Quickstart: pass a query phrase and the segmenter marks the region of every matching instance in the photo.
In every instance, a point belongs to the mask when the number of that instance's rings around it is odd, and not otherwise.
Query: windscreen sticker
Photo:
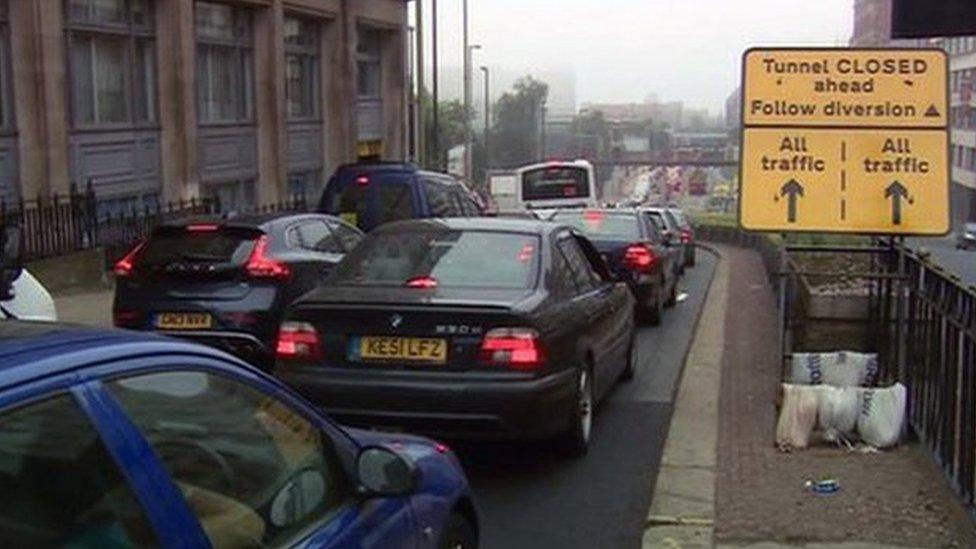
[[[339,217],[344,221],[354,226],[358,225],[358,214],[355,212],[342,212]]]

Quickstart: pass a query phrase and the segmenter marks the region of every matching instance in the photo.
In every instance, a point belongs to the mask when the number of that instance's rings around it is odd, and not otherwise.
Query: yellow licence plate
[[[360,357],[364,359],[383,360],[396,360],[442,364],[446,362],[447,354],[447,344],[445,339],[392,337],[363,337],[360,341]]]
[[[161,329],[180,330],[203,329],[208,329],[212,327],[212,318],[210,314],[206,313],[159,313],[156,318],[156,327]]]

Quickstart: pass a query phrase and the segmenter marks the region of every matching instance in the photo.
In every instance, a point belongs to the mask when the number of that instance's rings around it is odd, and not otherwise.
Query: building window
[[[314,21],[291,17],[286,17],[284,26],[286,61],[285,71],[287,112],[289,119],[316,118],[320,111],[319,100],[321,87],[320,80],[320,52],[319,25]]]
[[[309,170],[307,171],[297,171],[288,173],[288,198],[296,200],[305,200],[307,204],[311,204],[316,203],[322,187],[320,170]]]
[[[252,118],[253,102],[253,81],[252,18],[249,10],[232,6],[207,2],[197,2],[195,6],[195,30],[197,42],[197,73],[198,117],[200,122],[237,122],[248,121]]]
[[[381,97],[381,49],[382,31],[371,29],[360,28],[357,50],[357,67],[358,77],[357,92],[360,99],[372,98],[377,99]]]
[[[75,127],[127,126],[154,123],[156,119],[156,72],[152,4],[150,0],[67,0],[69,62],[72,118]]]

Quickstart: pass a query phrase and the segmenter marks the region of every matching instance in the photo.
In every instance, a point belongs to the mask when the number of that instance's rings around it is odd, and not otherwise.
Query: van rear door
[[[320,208],[321,212],[339,217],[365,231],[369,231],[383,224],[394,221],[419,217],[417,187],[414,174],[402,173],[367,172],[357,175],[351,172],[347,177],[334,178],[330,181],[324,193]]]

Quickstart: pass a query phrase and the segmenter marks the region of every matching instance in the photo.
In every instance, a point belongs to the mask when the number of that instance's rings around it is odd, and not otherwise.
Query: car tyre
[[[572,406],[569,428],[562,437],[562,445],[567,455],[571,457],[581,457],[587,453],[592,432],[592,421],[595,409],[595,401],[593,388],[592,369],[585,364],[578,371],[576,387],[576,392]]]
[[[478,545],[477,538],[473,524],[466,516],[459,512],[453,512],[449,517],[442,536],[438,545],[438,549],[475,549]]]
[[[636,337],[632,334],[630,338],[626,359],[626,365],[620,376],[620,381],[625,382],[629,382],[633,380],[636,375],[637,368]]]
[[[657,295],[653,304],[647,306],[647,320],[650,325],[655,326],[661,325],[664,313],[663,307],[664,301],[662,294],[664,288],[660,287],[657,290]],[[661,285],[663,286],[664,282],[662,281]]]
[[[679,281],[675,280],[672,285],[668,297],[667,301],[665,303],[665,308],[673,308],[677,303],[678,286],[678,282]]]

